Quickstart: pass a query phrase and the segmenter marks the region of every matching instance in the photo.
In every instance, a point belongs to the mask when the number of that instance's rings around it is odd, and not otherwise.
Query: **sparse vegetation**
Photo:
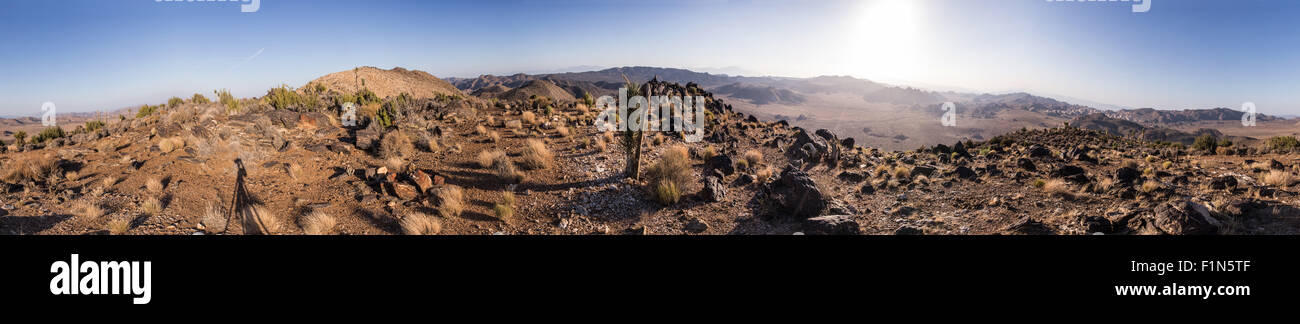
[[[1295,177],[1290,172],[1278,170],[1275,170],[1264,176],[1263,181],[1266,185],[1283,188],[1288,187],[1295,182]]]
[[[513,192],[506,191],[502,193],[501,200],[493,205],[493,209],[494,213],[498,219],[504,222],[510,222],[513,217],[514,213],[515,197]]]
[[[1053,179],[1045,182],[1041,188],[1046,193],[1050,195],[1065,198],[1072,198],[1073,196],[1071,191],[1068,185],[1063,180],[1057,179]]]
[[[170,98],[169,98],[167,103],[167,107],[170,108],[174,108],[184,104],[184,99],[183,99],[179,97],[174,97],[174,96]]]
[[[499,159],[506,156],[506,152],[499,150],[485,150],[480,152],[477,158],[479,165],[484,168],[489,168],[493,166]]]
[[[35,143],[42,143],[48,140],[65,137],[65,133],[62,128],[56,126],[52,126],[44,129],[31,139]]]
[[[156,197],[151,195],[146,197],[145,201],[141,205],[141,209],[144,214],[148,216],[157,216],[161,212],[164,207],[162,202]]]
[[[42,155],[30,154],[18,156],[10,162],[5,164],[4,173],[2,179],[6,182],[12,183],[41,181],[58,172],[58,161],[53,154],[47,153]]]
[[[431,190],[430,195],[436,206],[435,209],[440,216],[447,218],[459,216],[464,209],[464,196],[461,188],[453,185],[445,185]]]
[[[148,105],[144,105],[139,108],[136,114],[136,118],[143,118],[147,117],[151,115],[157,111],[157,107]]]
[[[763,162],[763,158],[762,153],[756,150],[747,150],[743,155],[743,159],[747,162],[748,166],[758,168]]]
[[[403,218],[400,222],[400,226],[404,234],[409,235],[436,235],[440,233],[442,229],[441,222],[423,213],[412,213]]]
[[[80,218],[93,221],[98,219],[105,214],[105,210],[97,203],[85,201],[81,201],[73,204],[72,212]]]
[[[220,90],[213,90],[218,99],[219,103],[226,107],[228,113],[233,113],[241,111],[241,106],[238,100],[234,96],[230,94],[229,90],[222,89]]]
[[[528,139],[525,142],[520,158],[519,166],[531,170],[542,169],[550,167],[553,163],[554,158],[554,154],[548,149],[543,141],[536,139]]]
[[[1140,187],[1140,191],[1144,193],[1152,193],[1161,188],[1163,186],[1157,181],[1152,180],[1144,181]]]
[[[1270,138],[1267,142],[1267,146],[1272,149],[1277,150],[1293,150],[1300,146],[1300,141],[1297,141],[1296,137],[1292,136],[1280,136]]]
[[[336,220],[333,215],[317,210],[313,210],[313,211],[302,217],[300,225],[305,235],[325,235],[332,234],[336,226]]]
[[[118,235],[125,234],[130,228],[131,222],[131,218],[127,216],[123,215],[110,219],[105,225],[105,230],[109,232],[109,234],[114,235]]]
[[[647,169],[647,178],[652,192],[656,200],[662,204],[667,205],[673,204],[680,200],[681,195],[691,176],[689,152],[684,146],[674,146],[665,150],[658,162]]]
[[[1208,134],[1196,138],[1193,144],[1193,149],[1206,151],[1213,154],[1217,148],[1218,140],[1215,136]]]
[[[402,131],[398,130],[393,130],[384,134],[380,144],[380,154],[382,158],[403,157],[408,157],[412,155],[414,151],[414,145],[409,136]]]
[[[207,104],[211,102],[208,98],[200,94],[196,93],[195,93],[191,99],[191,103],[196,104]]]
[[[151,193],[156,194],[161,193],[164,188],[164,186],[161,181],[158,177],[149,177],[146,181],[146,189]]]

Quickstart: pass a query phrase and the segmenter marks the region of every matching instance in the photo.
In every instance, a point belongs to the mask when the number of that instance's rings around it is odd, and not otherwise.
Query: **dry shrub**
[[[1057,196],[1065,198],[1069,198],[1074,197],[1068,186],[1063,180],[1059,179],[1053,179],[1045,182],[1042,188],[1044,192],[1052,196]]]
[[[748,160],[743,159],[736,159],[734,163],[736,168],[743,171],[744,170],[748,170],[750,165]]]
[[[436,235],[441,232],[442,228],[440,221],[422,213],[417,212],[408,215],[401,220],[400,225],[403,233],[407,235]]]
[[[762,183],[766,182],[767,180],[771,178],[774,172],[773,168],[769,167],[765,167],[756,172],[756,176],[757,182]]]
[[[394,172],[403,172],[408,164],[406,160],[402,157],[398,156],[394,156],[386,159],[385,162],[385,166],[390,170]]]
[[[613,131],[607,131],[602,134],[602,137],[605,143],[613,143],[615,139]]]
[[[487,135],[488,140],[492,143],[496,143],[500,142],[501,137],[500,133],[494,130],[488,132]]]
[[[478,162],[480,166],[484,168],[488,168],[492,167],[499,157],[505,156],[507,154],[503,151],[499,150],[484,150],[479,153],[477,157]]]
[[[1265,184],[1276,187],[1288,187],[1295,182],[1295,177],[1290,173],[1286,171],[1274,170],[1269,173],[1268,175],[1264,176],[1263,181]]]
[[[414,150],[414,145],[410,137],[403,132],[398,130],[394,130],[385,134],[381,140],[380,147],[381,157],[385,158],[410,156]]]
[[[891,167],[881,164],[883,165],[878,165],[876,166],[874,171],[872,172],[874,173],[876,177],[884,177],[889,175],[891,171]]]
[[[665,142],[665,138],[662,134],[658,132],[653,136],[652,141],[653,145],[657,146],[661,145]]]
[[[164,153],[170,153],[176,150],[179,150],[185,147],[186,143],[183,138],[177,137],[171,137],[169,138],[165,138],[160,140],[158,144],[159,149]]]
[[[119,180],[116,176],[107,176],[101,180],[102,182],[102,186],[107,187],[105,188],[110,187],[116,184]]]
[[[105,224],[105,228],[110,234],[115,235],[120,235],[126,233],[130,228],[131,223],[132,219],[130,217],[123,215],[111,219]]]
[[[564,126],[559,126],[555,128],[557,133],[561,138],[566,138],[570,136],[571,134],[570,130],[568,127]]]
[[[67,171],[69,172],[65,172],[65,178],[70,181],[75,181],[79,179],[79,172],[75,171]]]
[[[1098,193],[1104,193],[1109,191],[1114,188],[1117,183],[1116,179],[1110,178],[1104,178],[1099,182],[1097,186],[1094,187],[1094,191]]]
[[[530,125],[536,125],[537,123],[537,119],[536,115],[532,112],[530,111],[526,111],[521,114],[521,120],[526,123]]]
[[[911,168],[903,165],[898,166],[894,167],[892,172],[894,177],[898,179],[904,179],[909,178],[912,170]]]
[[[599,151],[603,152],[607,149],[608,143],[605,139],[604,137],[598,137],[595,141],[594,147]]]
[[[485,135],[487,134],[487,130],[485,126],[481,125],[477,125],[475,128],[475,134],[478,135]]]
[[[676,203],[680,199],[681,194],[691,177],[690,160],[688,151],[686,147],[678,145],[668,148],[657,163],[648,168],[646,173],[650,188],[656,200],[665,205]]]
[[[1134,169],[1138,169],[1139,166],[1137,162],[1133,160],[1127,160],[1120,164],[1121,167],[1125,167]]]
[[[464,196],[463,191],[460,187],[453,185],[446,185],[441,187],[431,190],[430,197],[431,201],[436,205],[435,209],[441,217],[455,217],[460,215],[464,208]]]
[[[145,185],[147,190],[151,193],[157,194],[163,192],[164,186],[159,178],[155,177],[149,177],[146,181]]]
[[[554,154],[548,149],[543,141],[536,139],[530,139],[525,142],[520,158],[521,158],[519,165],[525,169],[532,170],[548,168],[553,164]]]
[[[211,204],[210,203],[201,220],[201,224],[210,232],[217,232],[224,231],[227,226],[227,216],[219,206]]]
[[[503,222],[510,222],[513,217],[514,213],[515,195],[511,192],[507,191],[503,193],[501,201],[494,204],[493,209],[496,217]]]
[[[1159,182],[1152,180],[1146,180],[1140,187],[1141,192],[1147,193],[1151,193],[1161,188],[1161,184]]]
[[[105,214],[105,210],[97,203],[85,201],[74,203],[72,210],[74,214],[81,218],[89,220],[97,220]]]
[[[488,115],[485,121],[488,126],[492,126],[494,127],[498,125],[494,116]]]
[[[262,205],[258,204],[245,206],[239,212],[243,227],[243,231],[245,235],[252,235],[271,234],[279,230],[279,223],[274,214],[269,209]]]
[[[513,162],[505,154],[494,156],[490,165],[495,169],[495,175],[502,181],[508,183],[523,183],[525,176],[525,174],[517,168]]]
[[[10,162],[5,164],[4,174],[2,178],[7,182],[14,183],[28,181],[36,181],[46,179],[52,174],[57,173],[58,160],[51,152],[43,155],[35,155],[31,154],[19,156]]]
[[[717,155],[716,148],[712,145],[707,145],[699,151],[699,156],[703,161],[707,161]]]
[[[756,150],[747,150],[743,155],[744,160],[752,167],[757,167],[762,164],[763,160],[762,153]]]
[[[336,225],[336,220],[333,215],[318,210],[314,210],[302,218],[300,225],[305,235],[328,235],[333,233]]]

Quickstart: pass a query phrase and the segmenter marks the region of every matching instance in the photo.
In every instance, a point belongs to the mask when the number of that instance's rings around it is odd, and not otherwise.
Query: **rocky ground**
[[[616,134],[599,132],[593,124],[598,113],[580,102],[504,101],[463,96],[411,99],[390,97],[382,104],[397,113],[392,127],[381,127],[365,114],[360,127],[344,127],[335,109],[273,109],[262,100],[245,99],[241,109],[231,110],[219,103],[187,103],[146,116],[115,121],[95,131],[71,131],[72,135],[36,145],[10,146],[0,157],[0,234],[150,234],[179,235],[250,232],[249,216],[264,222],[265,232],[276,234],[838,234],[1294,234],[1300,229],[1300,200],[1296,183],[1300,153],[1244,147],[1215,154],[1153,144],[1076,128],[1024,130],[989,139],[894,153],[863,147],[827,131],[806,130],[737,113],[719,99],[708,99],[712,117],[704,142],[688,143],[675,133],[646,134],[641,180],[623,177],[627,157]],[[648,169],[671,155],[677,146],[690,152],[679,201],[667,204],[655,200]],[[481,152],[503,150],[519,177],[503,177],[499,164],[480,162]],[[651,82],[657,93],[700,93],[698,88]],[[232,204],[242,164],[247,204]],[[536,154],[529,141],[540,141],[551,156],[531,165]],[[336,94],[315,93],[326,103]]]

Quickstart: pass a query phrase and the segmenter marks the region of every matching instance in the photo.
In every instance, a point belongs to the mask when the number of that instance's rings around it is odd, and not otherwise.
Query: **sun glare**
[[[879,79],[909,79],[921,72],[924,53],[919,50],[922,24],[921,19],[920,2],[911,0],[875,0],[864,2],[853,16],[851,24],[852,30],[845,41],[847,52],[846,63],[854,74],[863,77]]]

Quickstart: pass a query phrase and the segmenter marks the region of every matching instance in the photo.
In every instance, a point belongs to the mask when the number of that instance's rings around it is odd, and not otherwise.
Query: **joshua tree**
[[[622,133],[622,145],[624,150],[628,157],[625,173],[628,178],[639,179],[640,158],[644,132],[638,126],[638,129],[628,129]],[[628,97],[633,97],[641,95],[641,87],[623,75],[628,91]],[[632,120],[644,120],[642,119],[636,119],[641,116],[628,116],[628,123]],[[642,114],[647,111],[646,107],[642,107],[637,113]]]

